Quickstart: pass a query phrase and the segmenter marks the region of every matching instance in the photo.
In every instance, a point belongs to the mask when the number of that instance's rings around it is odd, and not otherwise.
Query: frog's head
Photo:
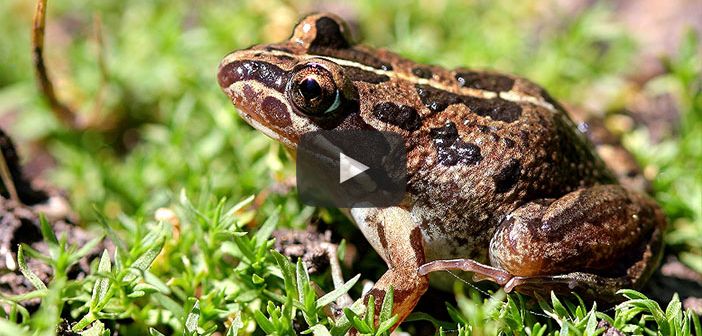
[[[354,50],[348,35],[348,29],[342,19],[330,14],[315,14],[306,17],[297,25],[291,38],[279,44],[259,45],[243,50],[232,52],[223,59],[219,66],[218,79],[220,86],[230,98],[242,117],[251,125],[294,150],[300,137],[304,133],[321,129],[338,129],[369,128],[359,115],[358,91],[337,58],[324,57]]]

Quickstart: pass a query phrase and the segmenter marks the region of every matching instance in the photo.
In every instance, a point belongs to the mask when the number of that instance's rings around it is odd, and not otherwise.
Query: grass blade
[[[18,250],[17,254],[18,264],[21,272],[28,281],[38,290],[47,290],[46,285],[39,279],[37,275],[32,272],[28,267],[25,260],[24,255],[24,244],[20,244]]]

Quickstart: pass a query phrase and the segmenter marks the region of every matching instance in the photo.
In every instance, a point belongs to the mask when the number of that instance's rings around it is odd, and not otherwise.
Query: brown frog
[[[460,269],[472,272],[476,279],[490,279],[510,291],[515,290],[529,294],[574,291],[589,297],[611,299],[619,288],[636,287],[646,280],[659,262],[666,220],[656,203],[644,194],[644,184],[634,159],[608,134],[588,128],[588,123],[575,124],[563,108],[540,87],[518,76],[460,68],[452,70],[416,63],[388,51],[354,44],[345,23],[333,14],[313,14],[301,20],[290,39],[281,43],[256,46],[228,54],[219,65],[218,82],[247,123],[294,151],[301,135],[311,131],[356,129],[394,131],[404,136],[407,153],[407,193],[403,203],[389,208],[345,209],[389,267],[370,293],[381,299],[391,285],[395,289],[394,311],[403,321],[428,287],[428,274],[436,270]]]

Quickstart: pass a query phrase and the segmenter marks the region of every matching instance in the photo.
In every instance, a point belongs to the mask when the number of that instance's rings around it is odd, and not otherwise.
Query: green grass
[[[230,50],[285,38],[300,14],[314,9],[312,2],[242,1],[103,1],[57,0],[49,3],[47,58],[60,95],[87,116],[92,115],[99,91],[104,89],[98,117],[119,120],[116,125],[104,120],[105,128],[77,132],[63,127],[52,116],[36,90],[30,60],[29,35],[33,4],[23,0],[0,1],[1,29],[12,34],[0,34],[0,117],[15,119],[9,131],[26,157],[37,144],[57,159],[47,178],[67,192],[85,227],[116,242],[117,251],[92,262],[93,273],[83,280],[69,280],[65,271],[86,249],[68,246],[45,227],[44,236],[51,248],[47,256],[23,246],[23,258],[39,258],[51,265],[56,275],[49,284],[31,281],[37,290],[19,297],[0,296],[13,310],[0,320],[0,334],[51,334],[63,316],[86,335],[131,334],[291,334],[293,324],[316,335],[341,334],[351,324],[371,334],[382,334],[359,311],[345,311],[346,323],[330,321],[323,312],[324,303],[340,292],[317,298],[309,282],[313,282],[329,293],[333,288],[329,272],[308,276],[299,266],[271,252],[270,232],[277,227],[304,228],[312,217],[321,216],[340,238],[363,239],[337,211],[303,207],[292,192],[276,192],[295,171],[281,146],[250,128],[236,114],[214,79],[218,60]],[[604,111],[621,109],[627,88],[622,84],[625,75],[636,72],[630,60],[638,49],[604,6],[596,6],[579,16],[540,26],[537,6],[529,1],[392,3],[363,0],[340,9],[356,18],[365,43],[386,47],[418,61],[453,66],[488,67],[527,76],[546,87],[558,100],[585,106],[604,88],[607,97],[596,96]],[[456,283],[454,300],[448,300],[442,321],[419,307],[412,319],[434,322],[447,335],[527,334],[532,335],[597,335],[597,321],[605,320],[626,333],[672,335],[702,334],[699,318],[683,310],[677,298],[661,305],[634,291],[622,292],[629,299],[611,310],[553,297],[532,302],[527,298],[498,291],[488,297]],[[654,181],[655,196],[670,218],[669,249],[689,266],[702,273],[702,139],[701,60],[697,36],[689,34],[677,56],[666,61],[668,72],[648,83],[645,91],[673,94],[680,102],[681,124],[677,133],[651,144],[644,128],[626,134],[625,143],[648,169],[659,172]],[[102,87],[93,24],[94,14],[101,18],[108,83]],[[344,270],[345,279],[377,279],[384,266],[366,262]],[[43,299],[38,311],[30,313],[17,303],[34,296]],[[159,221],[154,217],[158,208],[170,208],[177,221]],[[404,330],[415,331],[416,321],[400,325]],[[360,283],[351,288],[353,298],[359,297]],[[32,281],[31,270],[24,273]]]

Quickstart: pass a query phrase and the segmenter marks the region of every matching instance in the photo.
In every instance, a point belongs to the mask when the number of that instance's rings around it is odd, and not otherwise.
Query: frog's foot
[[[510,292],[515,291],[532,296],[537,295],[546,295],[552,291],[561,294],[568,294],[574,292],[579,293],[581,297],[589,299],[596,299],[611,302],[618,300],[616,292],[620,289],[633,286],[631,280],[626,277],[621,277],[611,278],[583,272],[573,272],[568,274],[548,276],[534,276],[528,277],[516,276],[511,278],[504,286],[505,292]]]
[[[588,298],[597,298],[612,301],[616,300],[616,291],[620,289],[633,286],[629,278],[623,277],[610,278],[582,272],[575,272],[559,275],[531,276],[515,276],[503,270],[468,259],[453,259],[451,260],[439,260],[430,262],[421,266],[419,270],[419,275],[426,275],[432,272],[456,270],[472,272],[474,281],[490,280],[504,287],[505,292],[509,293],[515,291],[532,296],[536,294],[546,295],[552,291],[562,294],[577,292]]]
[[[471,259],[453,259],[451,260],[439,260],[430,262],[421,266],[418,271],[420,275],[426,275],[432,272],[454,270],[459,270],[473,273],[473,280],[475,281],[490,280],[504,287],[514,276],[503,270],[477,262]]]

